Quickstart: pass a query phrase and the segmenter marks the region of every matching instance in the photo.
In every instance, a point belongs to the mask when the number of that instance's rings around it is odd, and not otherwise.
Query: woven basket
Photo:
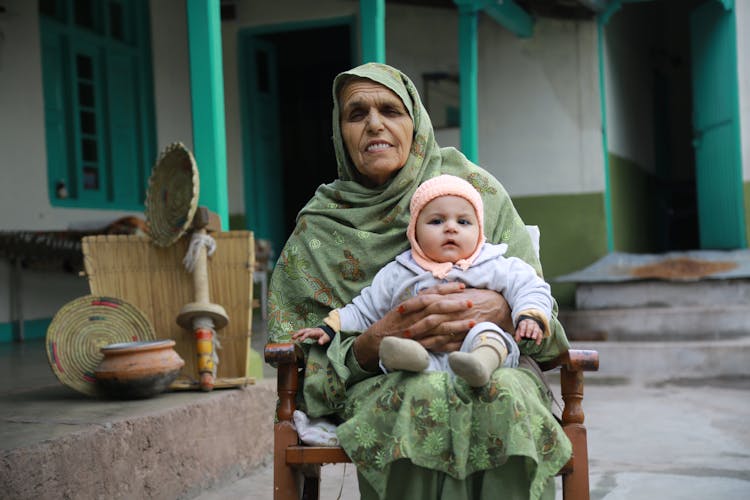
[[[47,356],[54,373],[61,382],[79,392],[93,396],[98,394],[94,371],[104,357],[100,349],[110,344],[137,341],[150,341],[156,338],[151,324],[145,315],[136,307],[118,298],[90,295],[75,299],[59,309],[47,330],[46,341]]]
[[[145,214],[147,219],[150,235],[154,244],[163,247],[172,245],[183,235],[191,224],[196,211],[199,197],[199,175],[195,159],[191,152],[179,141],[168,146],[161,154],[151,172],[147,194]]]
[[[137,306],[153,324],[157,339],[173,339],[176,343],[175,349],[186,362],[180,375],[190,381],[198,380],[196,343],[191,332],[180,327],[175,320],[184,305],[194,301],[193,278],[185,269],[182,263],[189,241],[185,237],[166,248],[154,247],[149,238],[126,235],[101,235],[83,238],[84,267],[88,277],[91,293],[119,297]],[[229,324],[216,332],[222,348],[217,350],[218,359],[216,387],[222,387],[226,380],[229,387],[254,382],[248,375],[247,365],[251,331],[253,284],[254,252],[253,234],[249,231],[227,231],[213,234],[218,249],[208,261],[209,291],[211,302],[223,306],[229,318]]]

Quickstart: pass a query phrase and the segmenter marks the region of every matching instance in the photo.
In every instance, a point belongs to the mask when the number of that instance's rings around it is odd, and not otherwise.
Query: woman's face
[[[416,239],[425,255],[435,262],[450,262],[454,263],[461,259],[467,258],[473,254],[479,241],[479,224],[473,205],[462,197],[451,195],[437,197],[425,205],[418,216],[415,228]]]
[[[383,85],[365,79],[348,82],[340,91],[340,122],[342,137],[348,153],[357,170],[364,177],[363,183],[370,187],[382,185],[390,179],[407,161],[412,143],[414,127],[411,117],[399,96]]]

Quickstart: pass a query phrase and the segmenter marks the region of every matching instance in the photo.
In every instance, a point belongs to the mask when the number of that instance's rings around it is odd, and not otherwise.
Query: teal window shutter
[[[148,12],[148,3],[144,0],[110,0],[106,2],[80,2],[72,0],[39,3],[45,109],[45,119],[50,201],[53,205],[81,208],[142,209],[148,174],[155,155],[155,137]]]

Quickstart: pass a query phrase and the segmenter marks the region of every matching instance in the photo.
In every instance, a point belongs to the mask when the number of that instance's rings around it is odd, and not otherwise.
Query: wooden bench
[[[299,370],[303,367],[304,355],[300,347],[292,343],[268,344],[265,349],[265,360],[277,366],[277,387],[279,402],[277,413],[277,422],[274,427],[274,500],[319,499],[320,468],[322,464],[352,462],[341,447],[308,446],[301,443],[292,421],[299,378]],[[583,350],[570,350],[554,360],[539,365],[544,372],[560,367],[561,373],[561,393],[564,405],[562,416],[562,425],[573,446],[572,457],[559,473],[563,481],[563,499],[568,500],[589,500],[589,476],[586,432],[582,405],[584,381],[582,372],[598,370],[599,359],[597,351]]]

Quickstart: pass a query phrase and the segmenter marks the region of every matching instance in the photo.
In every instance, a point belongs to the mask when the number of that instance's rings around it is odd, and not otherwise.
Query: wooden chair
[[[341,447],[309,446],[301,444],[292,421],[298,384],[299,370],[304,362],[304,356],[301,349],[293,343],[268,344],[265,349],[265,360],[277,366],[277,388],[279,400],[277,411],[277,422],[274,427],[274,500],[319,499],[320,468],[321,464],[352,462]],[[584,381],[582,371],[597,371],[599,362],[598,352],[588,350],[570,350],[557,358],[540,366],[543,371],[561,367],[561,390],[564,406],[562,416],[562,425],[573,446],[572,457],[559,473],[563,480],[563,499],[568,500],[589,500],[589,477],[586,432],[582,405]]]

